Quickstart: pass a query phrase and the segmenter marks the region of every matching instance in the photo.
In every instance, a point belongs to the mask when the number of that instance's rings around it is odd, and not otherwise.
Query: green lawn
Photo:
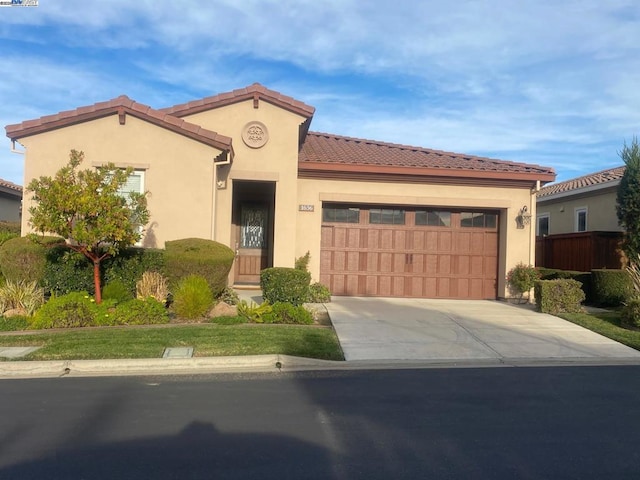
[[[636,330],[631,330],[621,327],[621,321],[619,312],[613,311],[607,312],[589,314],[585,313],[571,314],[568,313],[560,314],[558,316],[602,335],[640,351],[640,331]]]
[[[43,346],[39,350],[22,359],[27,360],[148,358],[160,358],[166,347],[194,346],[194,356],[214,356],[272,354],[281,354],[331,360],[344,360],[337,337],[332,328],[311,326],[270,325],[174,325],[159,327],[119,327],[95,328],[12,335],[0,335],[0,346]]]

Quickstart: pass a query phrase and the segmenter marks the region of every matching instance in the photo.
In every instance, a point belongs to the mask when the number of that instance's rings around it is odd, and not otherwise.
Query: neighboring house
[[[21,210],[23,191],[22,187],[6,180],[0,179],[0,221],[13,222],[20,222],[21,218]]]
[[[167,240],[192,237],[213,239],[232,247],[237,255],[230,281],[235,284],[257,284],[260,270],[269,266],[293,267],[295,259],[310,251],[309,267],[312,277],[328,285],[334,294],[444,298],[497,298],[506,296],[505,273],[519,262],[534,263],[534,233],[527,221],[535,212],[535,190],[556,177],[550,168],[309,131],[315,108],[257,84],[238,90],[158,110],[137,103],[124,96],[109,101],[5,127],[8,138],[25,146],[25,182],[41,175],[51,175],[67,162],[70,149],[84,150],[88,166],[112,162],[121,167],[132,166],[137,173],[131,187],[149,192],[150,219],[142,245],[162,248]],[[23,215],[23,235],[29,231],[29,216]],[[26,197],[25,213],[32,201]]]
[[[625,170],[625,166],[620,166],[543,187],[538,193],[537,198],[536,233],[538,237],[537,246],[536,265],[571,270],[588,271],[594,268],[620,268],[624,261],[619,247],[623,237],[623,229],[619,226],[616,211],[616,203],[617,189]]]

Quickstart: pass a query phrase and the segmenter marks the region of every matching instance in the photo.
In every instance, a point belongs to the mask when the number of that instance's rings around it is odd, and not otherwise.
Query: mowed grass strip
[[[272,354],[281,354],[329,360],[344,360],[337,336],[331,328],[281,325],[192,325],[185,326],[131,328],[93,328],[37,333],[25,335],[0,335],[0,346],[42,346],[39,350],[21,359],[26,360],[116,359],[132,358],[160,358],[167,347],[194,347],[194,357]]]
[[[614,311],[589,314],[585,313],[579,313],[573,314],[567,313],[559,314],[558,316],[623,344],[640,351],[640,331],[621,327],[621,317],[619,312]]]

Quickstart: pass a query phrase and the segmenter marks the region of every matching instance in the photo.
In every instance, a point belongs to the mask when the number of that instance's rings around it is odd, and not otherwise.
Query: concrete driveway
[[[347,297],[335,297],[326,306],[347,360],[424,360],[450,362],[454,361],[564,360],[568,361],[585,360],[590,362],[620,360],[640,362],[640,352],[554,316],[538,313],[529,308],[496,301],[477,301]]]

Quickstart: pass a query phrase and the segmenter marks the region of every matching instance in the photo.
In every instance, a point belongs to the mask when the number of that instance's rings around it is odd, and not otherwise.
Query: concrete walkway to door
[[[557,317],[536,312],[529,308],[496,301],[409,299],[387,298],[335,297],[326,306],[347,360],[423,360],[448,362],[549,360],[582,361],[592,362],[622,360],[640,363],[640,352]]]

